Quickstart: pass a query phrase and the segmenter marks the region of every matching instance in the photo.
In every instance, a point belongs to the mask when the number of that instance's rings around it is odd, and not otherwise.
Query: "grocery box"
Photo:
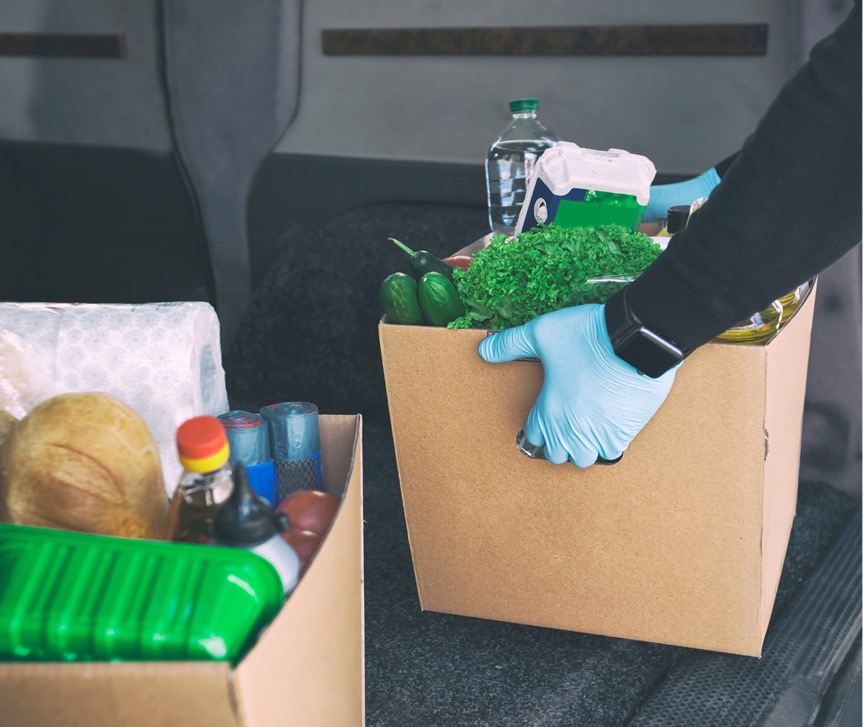
[[[312,725],[324,727],[364,724],[364,637],[362,571],[362,432],[360,416],[321,415],[320,426],[324,490],[342,498],[339,509],[326,536],[300,582],[253,648],[234,666],[224,661],[172,661],[64,663],[0,662],[0,727],[88,725],[136,727],[184,724],[214,727],[262,727],[266,725]]]
[[[427,610],[746,655],[759,655],[768,625],[795,512],[805,383],[815,291],[768,345],[709,344],[695,351],[679,370],[670,396],[616,465],[583,469],[526,458],[514,444],[543,381],[542,364],[528,360],[492,365],[479,358],[476,348],[488,332],[379,323],[379,336],[403,502],[420,603]]]

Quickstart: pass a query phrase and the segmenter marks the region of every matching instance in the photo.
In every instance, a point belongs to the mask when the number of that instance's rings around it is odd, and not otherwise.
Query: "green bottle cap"
[[[539,100],[535,98],[528,98],[524,99],[514,99],[509,101],[509,106],[512,113],[518,113],[537,112],[539,107]]]

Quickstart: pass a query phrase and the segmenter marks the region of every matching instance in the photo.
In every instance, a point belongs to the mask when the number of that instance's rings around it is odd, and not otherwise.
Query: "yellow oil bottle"
[[[744,344],[761,344],[771,339],[788,321],[807,297],[811,284],[807,282],[777,300],[768,308],[755,314],[732,328],[716,337],[716,341]]]
[[[728,343],[754,345],[766,343],[784,326],[808,295],[811,284],[807,282],[775,301],[767,308],[754,314],[718,336],[713,340]],[[690,205],[673,206],[668,209],[666,218],[662,221],[659,236],[671,236],[686,226],[690,216],[702,206],[706,199],[700,197]]]
[[[783,309],[779,301],[775,301],[772,305],[764,310],[754,314],[718,336],[714,340],[722,342],[740,344],[760,344],[766,342],[776,334],[783,316]]]

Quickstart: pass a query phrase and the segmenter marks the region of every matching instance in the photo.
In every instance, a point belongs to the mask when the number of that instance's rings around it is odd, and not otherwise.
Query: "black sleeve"
[[[861,240],[861,19],[859,1],[849,16],[833,34],[815,46],[806,65],[786,84],[740,152],[723,168],[722,180],[701,210],[693,214],[686,229],[675,235],[664,253],[627,289],[626,298],[632,312],[647,326],[688,353],[822,271]]]
[[[739,152],[735,152],[734,154],[724,159],[720,162],[714,165],[714,168],[717,174],[721,179],[725,177],[729,168],[733,162],[736,158]]]

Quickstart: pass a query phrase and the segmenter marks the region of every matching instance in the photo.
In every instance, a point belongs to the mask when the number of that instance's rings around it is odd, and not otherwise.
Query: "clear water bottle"
[[[486,178],[490,227],[492,231],[510,235],[514,232],[527,187],[537,159],[558,140],[556,134],[545,127],[537,117],[539,99],[516,99],[509,102],[512,120],[490,147],[486,162]]]

